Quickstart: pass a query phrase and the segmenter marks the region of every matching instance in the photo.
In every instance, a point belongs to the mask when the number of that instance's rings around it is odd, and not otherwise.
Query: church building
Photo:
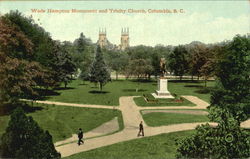
[[[123,51],[128,48],[129,48],[129,28],[122,28],[121,33],[121,42],[118,46],[114,45],[108,41],[107,36],[106,27],[105,29],[101,28],[103,29],[99,29],[99,38],[97,42],[98,46],[99,44],[101,48],[106,48],[112,50],[110,49],[115,49]]]

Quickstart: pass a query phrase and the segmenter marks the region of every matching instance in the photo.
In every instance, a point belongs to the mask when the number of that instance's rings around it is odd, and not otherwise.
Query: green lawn
[[[194,131],[181,131],[183,132],[179,132],[157,135],[158,136],[147,137],[119,143],[104,147],[93,150],[88,151],[73,155],[65,158],[66,159],[101,159],[105,158],[110,159],[164,159],[168,158],[170,159],[175,158],[175,154],[177,148],[175,144],[177,139],[178,140],[191,135],[194,134]]]
[[[71,107],[63,106],[43,105],[39,104],[38,106],[44,108],[41,110],[39,110],[32,113],[28,113],[27,115],[31,115],[38,123],[44,130],[48,130],[53,137],[54,142],[62,140],[72,136],[73,133],[77,133],[79,127],[81,127],[85,133],[101,125],[102,124],[111,120],[117,116],[119,121],[120,129],[123,129],[123,122],[121,112],[117,110],[101,109],[87,108]],[[0,131],[1,136],[4,132],[9,120],[9,116],[0,116],[0,124],[1,122]]]
[[[84,82],[82,85],[82,81],[78,80],[74,80],[73,82],[69,84],[70,89],[62,90],[58,90],[59,95],[53,95],[48,97],[48,100],[52,101],[56,101],[74,103],[93,104],[118,106],[119,104],[119,97],[124,96],[133,96],[135,95],[140,96],[144,93],[149,93],[153,91],[155,86],[152,85],[152,82],[142,83],[138,84],[137,82],[123,80],[115,81],[110,82],[104,86],[103,90],[104,91],[100,93],[99,88],[95,87],[96,86],[92,83],[88,82]],[[137,93],[136,91],[136,87],[140,88],[140,89]]]
[[[204,82],[200,81],[182,81],[184,82],[176,81],[169,81],[169,85],[168,88],[171,93],[174,93],[178,95],[191,95],[196,96],[209,103],[210,103],[210,93],[208,91],[212,89],[214,87],[215,83],[215,81],[208,81],[207,84],[207,89],[204,89]]]
[[[159,126],[175,124],[184,123],[202,122],[206,122],[209,121],[208,117],[205,115],[200,115],[186,114],[174,113],[156,112],[151,112],[153,113],[144,114],[143,117],[144,120],[148,126],[152,126],[155,127]]]
[[[181,102],[175,102],[174,99],[158,99],[158,102],[154,103],[150,103],[146,102],[147,101],[143,98],[145,97],[136,97],[135,99],[134,97],[134,102],[135,100],[136,105],[144,107],[151,106],[149,107],[156,106],[196,106],[196,105],[189,101],[185,99],[184,100],[184,101],[180,103]]]
[[[84,84],[79,80],[74,80],[69,84],[68,89],[61,89],[56,92],[49,92],[47,97],[45,98],[46,100],[55,101],[74,103],[90,104],[109,105],[119,105],[119,97],[124,96],[141,96],[147,93],[153,93],[157,88],[157,81],[145,82],[136,82],[129,80],[123,80],[113,81],[106,84],[103,89],[102,93],[99,92],[97,87],[93,83],[85,82]],[[201,91],[203,88],[204,83],[200,81],[201,82],[197,82],[181,81],[183,82],[175,81],[169,81],[169,91],[178,95],[192,95],[197,96],[202,99],[208,102],[211,94],[205,92],[205,93]],[[210,87],[214,85],[214,82],[209,81],[208,86]],[[135,92],[136,88],[140,88],[138,92]]]

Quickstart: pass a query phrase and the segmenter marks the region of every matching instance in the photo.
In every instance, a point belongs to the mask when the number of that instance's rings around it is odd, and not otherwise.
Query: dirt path
[[[138,128],[139,123],[142,121],[144,121],[140,113],[140,107],[139,109],[135,103],[134,104],[133,97],[122,97],[119,99],[120,105],[119,110],[123,111],[122,112],[124,124],[125,129],[126,128]],[[145,126],[145,122],[143,122],[144,124]]]
[[[118,106],[113,106],[97,105],[85,104],[69,103],[60,102],[50,101],[44,101],[36,100],[34,101],[33,102],[35,102],[37,103],[48,104],[62,106],[69,106],[88,108],[96,108],[111,109],[118,109]],[[32,100],[21,99],[24,101],[28,101],[31,102]]]
[[[120,97],[119,101],[121,105],[117,108],[122,112],[124,124],[124,130],[120,132],[110,135],[97,138],[90,139],[86,141],[87,142],[83,145],[79,146],[75,143],[73,143],[61,146],[56,147],[57,150],[61,153],[62,157],[64,157],[72,155],[81,152],[90,150],[109,145],[124,141],[126,141],[138,138],[137,136],[139,123],[142,121],[144,121],[140,112],[140,110],[144,109],[144,107],[138,107],[135,103],[133,99],[135,97]],[[188,130],[194,129],[197,125],[203,124],[201,123],[192,123],[178,124],[166,126],[156,127],[148,127],[144,122],[145,136],[152,136],[164,133]],[[204,109],[208,104],[203,102],[203,103],[197,98],[193,98],[188,96],[187,98],[191,99],[196,105],[196,103],[203,104],[198,108],[200,108]],[[161,109],[163,108],[162,106]],[[173,107],[176,108],[178,107]]]
[[[110,121],[109,121],[94,129],[88,132],[84,133],[84,139],[86,138],[90,138],[94,137],[101,136],[112,133],[119,130],[119,126],[118,119],[116,116],[115,118]],[[72,134],[72,137],[69,138],[55,143],[55,146],[59,146],[60,145],[69,143],[74,142],[78,140],[77,134]]]
[[[94,138],[86,141],[84,145],[79,146],[75,143],[69,144],[62,146],[56,147],[57,151],[59,151],[63,157],[69,156],[78,153],[94,149],[105,146],[111,145],[116,143],[130,140],[139,138],[137,136],[138,132],[136,128],[125,128],[123,131],[110,135],[98,138]],[[195,127],[204,123],[188,123],[186,124],[179,124],[166,126],[158,127],[154,127],[156,128],[151,127],[145,128],[145,136],[152,136],[164,133],[168,133],[173,132],[182,131],[195,129]]]
[[[96,108],[113,109],[117,109],[121,111],[123,116],[124,126],[124,130],[121,131],[114,134],[90,139],[86,140],[84,145],[79,146],[75,143],[71,143],[56,147],[57,151],[59,151],[63,157],[69,156],[78,153],[117,143],[134,139],[138,138],[137,136],[139,123],[143,120],[142,116],[139,111],[143,110],[152,111],[158,109],[162,111],[162,109],[166,109],[167,111],[172,111],[167,109],[205,109],[209,104],[202,100],[197,97],[191,96],[182,96],[185,98],[198,105],[194,107],[182,106],[178,106],[156,107],[139,107],[134,103],[133,98],[135,98],[131,96],[129,97],[120,97],[119,101],[120,105],[119,107],[115,106],[115,107],[110,106],[94,105],[79,104],[69,103],[54,102],[46,101],[36,101],[39,103],[59,105],[72,106],[81,107]],[[191,123],[175,124],[167,126],[151,127],[147,126],[144,121],[145,136],[151,136],[158,135],[163,133],[167,133],[181,131],[196,129],[194,128],[199,125],[205,123]],[[241,126],[250,128],[250,120],[246,122]],[[216,123],[208,123],[213,126],[216,126]],[[182,110],[183,112],[187,111]]]

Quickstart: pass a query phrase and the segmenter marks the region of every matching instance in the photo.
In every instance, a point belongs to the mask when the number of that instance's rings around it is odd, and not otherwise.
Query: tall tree
[[[78,38],[74,41],[73,46],[75,50],[74,52],[73,50],[73,60],[77,68],[80,69],[80,74],[79,78],[86,80],[88,79],[88,76],[91,64],[93,60],[94,56],[95,48],[93,44],[90,39],[86,38],[83,33],[81,33],[79,38]]]
[[[10,13],[5,14],[2,18],[6,21],[10,21],[12,25],[19,29],[32,44],[32,50],[30,54],[24,53],[26,54],[20,54],[21,51],[16,52],[12,52],[13,57],[20,59],[24,59],[25,60],[38,62],[46,72],[46,76],[48,80],[46,81],[37,81],[37,83],[42,83],[44,87],[54,87],[59,84],[60,81],[58,81],[56,70],[58,69],[56,65],[57,59],[56,55],[54,51],[54,46],[55,42],[51,39],[50,34],[47,32],[41,27],[36,23],[34,21],[32,17],[27,17],[23,15],[18,11],[10,11]]]
[[[95,83],[99,83],[99,87],[102,92],[102,90],[103,86],[109,81],[111,80],[110,76],[110,72],[108,70],[103,57],[102,51],[99,45],[98,46],[96,51],[96,55],[94,60],[91,66],[90,71],[90,81]]]
[[[76,45],[78,53],[83,53],[86,48],[87,44],[86,39],[83,33],[80,33],[80,37],[76,40]]]
[[[19,28],[14,25],[8,20],[0,17],[0,102],[9,102],[13,103],[17,101],[21,96],[25,94],[29,94],[34,95],[35,93],[33,87],[37,84],[35,79],[39,77],[43,71],[40,65],[36,62],[26,60],[22,59],[27,57],[32,56],[33,46],[32,42],[21,32]]]
[[[208,59],[206,63],[201,67],[199,71],[201,76],[203,77],[205,85],[206,88],[207,86],[207,79],[208,81],[209,77],[212,77],[214,72],[214,64],[213,59]]]
[[[173,52],[169,55],[169,61],[168,63],[170,70],[175,74],[173,75],[180,76],[180,80],[182,80],[182,76],[186,73],[188,69],[188,65],[187,56],[188,53],[185,47],[185,46],[180,45],[176,47],[175,47]]]
[[[240,123],[248,118],[250,113],[250,80],[249,76],[250,68],[250,38],[238,36],[236,36],[233,41],[226,45],[220,54],[221,56],[218,62],[216,74],[218,79],[216,87],[211,96],[211,104],[209,108],[209,116],[210,120],[218,123],[218,126],[213,128],[208,125],[203,125],[197,128],[195,134],[191,137],[189,137],[179,142],[179,147],[177,150],[177,157],[182,158],[248,158],[250,155],[250,131],[240,128]]]
[[[124,52],[109,50],[106,52],[105,52],[104,56],[108,66],[109,66],[109,68],[113,70],[114,72],[115,70],[116,76],[116,81],[118,78],[118,74],[125,70],[125,68],[128,64],[128,55]]]
[[[165,47],[165,46],[158,45],[154,47],[154,50],[152,56],[151,54],[151,58],[153,69],[153,73],[155,76],[155,77],[159,75],[160,75],[160,60],[161,58],[165,58],[167,63],[168,61],[169,54],[172,52],[172,47],[170,46]]]
[[[239,123],[247,119],[250,115],[250,67],[250,38],[245,36],[241,37],[242,36],[236,36],[233,41],[228,44],[221,50],[220,55],[217,66],[216,75],[218,79],[218,83],[217,84],[214,92],[212,92],[211,103],[210,108],[218,108],[227,109],[234,117]],[[217,119],[215,115],[213,119]]]
[[[151,61],[148,59],[133,59],[135,60],[130,60],[128,65],[126,69],[127,74],[128,76],[132,75],[137,76],[138,80],[140,78],[144,78],[149,77],[150,73],[151,74],[153,70],[152,64],[151,66]]]
[[[58,61],[57,59],[58,70],[57,70],[60,81],[64,83],[65,88],[67,87],[68,83],[72,80],[72,76],[76,71],[76,66],[73,61],[72,56],[67,50],[65,46],[58,42],[58,50],[57,55]]]
[[[200,71],[202,67],[207,61],[208,57],[207,58],[208,53],[208,49],[207,49],[205,44],[199,43],[194,43],[194,42],[190,44],[188,51],[189,52],[188,57],[189,68],[189,72],[192,76],[198,76],[198,80],[201,75],[201,73]]]
[[[11,119],[10,120],[7,129],[6,127],[6,132],[2,135],[1,140],[1,157],[10,158],[18,158],[22,159],[29,158],[38,159],[42,158],[51,159],[56,159],[61,158],[61,155],[55,149],[54,145],[52,141],[52,138],[48,131],[44,132],[39,126],[33,119],[33,118],[29,116],[27,117],[21,107],[17,107],[11,115]]]

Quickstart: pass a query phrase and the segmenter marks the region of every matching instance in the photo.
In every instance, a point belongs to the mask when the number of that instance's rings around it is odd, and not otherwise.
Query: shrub
[[[52,137],[49,133],[48,131],[43,131],[39,126],[33,119],[32,117],[28,116],[26,116],[22,108],[18,106],[11,115],[11,119],[10,120],[7,129],[6,127],[6,132],[2,135],[1,140],[1,146],[0,144],[1,150],[1,157],[6,158],[22,158],[20,159],[28,158],[37,159],[41,158],[52,159],[57,159],[61,158],[61,155],[55,149],[54,145],[52,141]]]

